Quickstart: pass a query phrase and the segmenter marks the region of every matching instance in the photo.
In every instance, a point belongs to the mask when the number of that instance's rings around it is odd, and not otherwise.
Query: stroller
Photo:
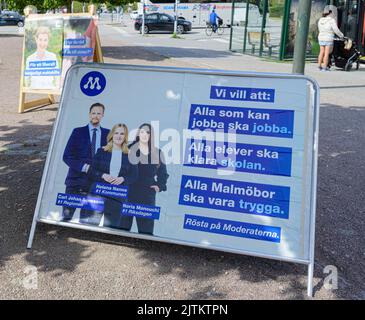
[[[360,69],[359,68],[360,60],[361,55],[354,42],[349,38],[340,39],[335,37],[333,51],[330,56],[329,63],[329,68],[333,63],[337,67],[342,69],[346,71],[350,71],[355,63],[356,65],[356,70]]]

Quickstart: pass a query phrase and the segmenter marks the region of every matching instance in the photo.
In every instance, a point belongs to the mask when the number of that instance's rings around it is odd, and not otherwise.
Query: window
[[[158,18],[157,14],[150,14],[152,15],[148,15],[147,18],[148,20],[153,21],[153,22],[158,20]]]
[[[161,22],[167,23],[171,21],[170,20],[168,16],[166,15],[160,15],[160,18]]]

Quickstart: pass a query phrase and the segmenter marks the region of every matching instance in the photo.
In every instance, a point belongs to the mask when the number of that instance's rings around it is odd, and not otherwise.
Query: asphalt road
[[[57,111],[57,104],[19,115],[17,110],[22,42],[23,38],[0,30],[0,94],[2,114],[0,127],[0,299],[280,299],[306,299],[307,268],[302,265],[181,246],[107,235],[40,224],[38,226],[32,250],[25,250],[52,128]],[[314,284],[314,299],[365,299],[364,277],[365,263],[365,249],[363,237],[365,230],[364,216],[365,200],[363,189],[365,184],[365,142],[364,68],[357,72],[334,71],[326,75],[316,73],[315,66],[309,64],[306,70],[321,84],[321,99],[316,240]],[[225,43],[219,41],[211,42],[183,39],[171,39],[169,35],[151,35],[146,38],[152,45],[145,45],[139,34],[128,36],[117,30],[120,26],[104,25],[100,27],[105,62],[121,63],[247,70],[278,72],[290,71],[290,64],[268,62],[255,58],[230,53],[219,47]],[[327,289],[325,266],[334,265],[338,272],[338,288]],[[185,52],[191,52],[191,56],[185,56]]]

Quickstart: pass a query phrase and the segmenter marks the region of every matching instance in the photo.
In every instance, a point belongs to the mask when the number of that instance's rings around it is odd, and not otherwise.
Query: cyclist
[[[217,14],[215,11],[215,6],[210,14],[210,18],[209,16],[210,23],[212,27],[214,33],[216,32],[218,27],[217,20],[222,20]]]

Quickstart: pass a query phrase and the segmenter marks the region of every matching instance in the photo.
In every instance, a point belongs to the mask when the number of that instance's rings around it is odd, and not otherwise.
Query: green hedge
[[[283,17],[284,15],[284,5],[282,4],[278,4],[278,5],[270,7],[269,9],[270,17]]]
[[[82,13],[83,11],[83,4],[82,2],[74,1],[73,4],[73,12],[76,13]],[[85,3],[85,12],[87,12],[87,7],[88,3]]]

